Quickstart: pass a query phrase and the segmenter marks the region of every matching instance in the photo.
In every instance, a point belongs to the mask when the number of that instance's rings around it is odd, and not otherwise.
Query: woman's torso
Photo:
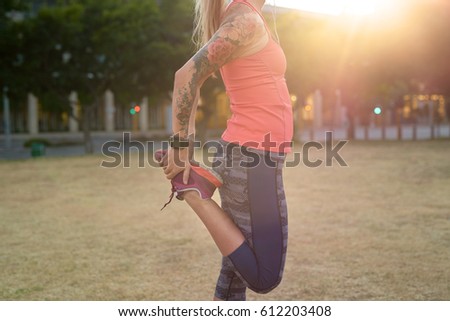
[[[293,117],[290,96],[285,79],[286,59],[281,46],[269,36],[268,42],[263,49],[254,54],[238,58],[222,67],[221,72],[230,101],[232,116],[227,122],[227,127],[222,136],[223,140],[270,151],[287,153],[291,151],[290,145],[293,134]],[[257,10],[249,3],[244,0],[235,0],[231,5],[238,3],[246,4],[259,14]],[[267,33],[270,34],[265,21]]]

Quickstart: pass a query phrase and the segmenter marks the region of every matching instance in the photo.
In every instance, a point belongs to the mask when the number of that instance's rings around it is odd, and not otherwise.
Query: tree
[[[24,1],[4,0],[0,6],[0,89],[8,86],[10,98],[14,100],[24,92],[23,82],[25,75],[19,72],[21,66],[23,62],[22,46],[23,40],[23,34],[20,25],[20,15],[13,15],[26,7]]]
[[[183,28],[189,20],[191,9],[183,0],[165,1],[161,7],[153,0],[146,1],[132,0],[81,0],[79,1],[59,1],[54,5],[41,7],[36,14],[24,20],[18,27],[22,40],[18,49],[14,51],[10,48],[11,57],[17,56],[17,52],[22,52],[20,68],[12,72],[10,67],[8,77],[19,83],[25,90],[33,92],[49,105],[71,111],[68,98],[71,91],[77,91],[82,106],[82,120],[86,152],[91,154],[90,120],[92,111],[97,108],[106,89],[112,89],[122,102],[136,101],[149,94],[155,97],[167,95],[172,86],[173,75],[180,66],[178,62],[187,59],[189,38],[174,27],[166,28],[169,7],[177,6],[179,20],[171,25],[180,24]],[[15,37],[11,30],[7,30],[9,38]],[[8,44],[15,42],[11,39]]]
[[[418,92],[417,83],[424,83],[426,92],[450,95],[450,70],[447,62],[450,54],[450,38],[445,35],[450,28],[450,3],[446,1],[403,1],[399,10],[362,18],[348,16],[326,17],[293,12],[278,16],[279,35],[288,60],[287,81],[291,92],[302,98],[316,89],[320,89],[325,96],[326,101],[333,101],[335,89],[341,89],[343,102],[352,106],[351,115],[367,118],[372,109],[371,102],[380,100],[387,102],[397,101],[407,92]]]

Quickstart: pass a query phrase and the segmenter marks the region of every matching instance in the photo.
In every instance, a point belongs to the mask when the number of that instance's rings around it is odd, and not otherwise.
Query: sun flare
[[[370,15],[374,13],[379,9],[387,4],[390,1],[384,0],[269,0],[268,3],[273,5],[274,4],[279,7],[291,8],[314,13],[330,15],[335,15],[335,16],[343,14],[356,15],[362,16],[366,15]]]

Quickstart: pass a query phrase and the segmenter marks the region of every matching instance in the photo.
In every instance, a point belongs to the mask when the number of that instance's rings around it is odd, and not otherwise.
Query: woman
[[[184,199],[204,223],[223,256],[222,266],[216,288],[214,300],[246,300],[246,287],[258,293],[267,293],[279,284],[283,272],[287,242],[287,210],[282,179],[282,170],[286,153],[291,150],[290,144],[292,136],[292,109],[284,75],[286,63],[282,49],[272,37],[261,12],[265,0],[233,0],[225,8],[225,0],[196,0],[197,22],[196,34],[201,46],[198,52],[176,73],[173,97],[173,126],[174,134],[171,138],[171,146],[161,163],[167,178],[172,182],[173,189],[179,199]],[[189,146],[195,131],[195,115],[200,88],[205,80],[217,71],[221,72],[231,103],[232,116],[222,137],[211,174],[189,161]],[[210,198],[216,186],[220,188],[221,206]]]

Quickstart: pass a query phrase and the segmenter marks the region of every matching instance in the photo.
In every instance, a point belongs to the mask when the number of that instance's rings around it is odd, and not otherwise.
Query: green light
[[[133,115],[137,114],[136,113],[136,110],[133,108],[130,109],[130,114]]]
[[[382,108],[378,106],[373,109],[375,110],[373,110],[376,115],[381,115],[382,111]]]

